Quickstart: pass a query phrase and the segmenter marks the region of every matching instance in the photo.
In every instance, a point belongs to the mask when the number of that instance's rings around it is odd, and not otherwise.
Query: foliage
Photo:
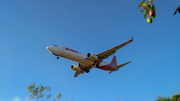
[[[144,18],[148,18],[146,17],[150,18],[147,16],[149,15],[149,11],[152,10],[154,13],[155,14],[156,12],[154,4],[152,2],[155,0],[149,0],[148,2],[144,2],[146,1],[144,0],[139,4],[138,8],[141,9],[142,8],[141,12],[144,12],[145,10],[144,17]],[[152,17],[152,16],[149,17],[153,18],[155,17],[155,15]],[[152,20],[152,19],[151,18],[151,20]]]
[[[45,94],[48,93],[51,89],[51,87],[49,86],[45,86],[45,87],[40,84],[38,87],[35,87],[35,84],[33,83],[30,85],[29,85],[27,89],[31,94],[29,97],[28,101],[33,100],[31,99],[36,99],[38,101],[39,98],[43,98],[45,95],[48,100],[50,98],[52,94]],[[44,93],[42,92],[47,91]]]
[[[34,101],[33,99],[35,99],[35,101],[39,101],[37,100],[40,98],[46,97],[46,99],[52,98],[51,97],[52,94],[47,94],[51,89],[51,87],[49,86],[42,86],[41,84],[37,87],[36,88],[34,83],[30,84],[32,85],[29,85],[27,89],[31,94],[29,97],[28,101],[29,101],[33,100]],[[53,101],[60,101],[60,97],[63,95],[60,93],[58,93],[56,97],[56,98],[53,99]],[[58,100],[55,99],[58,98]],[[73,101],[73,100],[74,99],[70,100]],[[44,92],[45,91],[47,92]]]
[[[138,8],[139,8],[144,4],[145,0],[144,0],[139,4]]]
[[[172,96],[172,97],[171,99],[168,95],[168,97],[164,97],[158,96],[158,99],[154,101],[180,101],[180,94],[176,94]]]
[[[175,94],[174,96],[173,94],[171,101],[180,101],[180,94]]]
[[[171,98],[169,97],[164,97],[158,96],[158,99],[154,101],[171,101]]]
[[[156,12],[155,9],[155,7],[153,3],[151,3],[155,0],[149,0],[148,2],[144,3],[146,1],[144,0],[139,4],[138,8],[140,9],[142,7],[141,13],[142,12],[145,10],[147,13],[144,14],[148,14],[149,12],[147,11],[152,10],[155,12]]]

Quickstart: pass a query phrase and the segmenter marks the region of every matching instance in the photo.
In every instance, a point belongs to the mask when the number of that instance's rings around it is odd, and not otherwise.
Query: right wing
[[[133,41],[133,36],[132,39],[124,43],[110,49],[105,51],[98,54],[97,55],[100,60],[100,62],[104,59],[110,56],[116,52],[116,50],[117,50],[123,47]]]

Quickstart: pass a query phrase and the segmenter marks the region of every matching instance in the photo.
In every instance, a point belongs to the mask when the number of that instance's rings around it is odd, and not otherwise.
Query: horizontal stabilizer
[[[110,71],[109,74],[113,72],[114,71]]]
[[[132,62],[131,60],[130,62],[129,62],[116,66],[116,68],[120,68]]]
[[[116,66],[117,69],[118,67],[118,69],[132,62],[131,60],[130,62],[129,62]],[[113,70],[109,72],[109,74],[115,71]]]

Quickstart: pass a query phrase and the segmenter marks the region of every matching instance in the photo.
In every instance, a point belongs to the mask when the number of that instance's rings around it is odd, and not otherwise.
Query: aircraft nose
[[[49,46],[47,46],[46,49],[49,50]]]
[[[51,50],[51,46],[47,46],[46,49],[51,52],[52,48]]]

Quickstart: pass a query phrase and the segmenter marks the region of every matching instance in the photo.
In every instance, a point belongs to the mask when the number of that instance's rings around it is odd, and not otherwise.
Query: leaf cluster
[[[149,1],[145,3],[145,0],[144,0],[139,4],[138,8],[140,9],[142,7],[141,13],[142,12],[146,11],[145,12],[144,17],[145,19],[148,15],[150,10],[152,10],[156,13],[154,4],[152,2],[155,0],[149,0]]]
[[[30,85],[29,85],[27,89],[31,94],[29,97],[28,101],[29,101],[33,99],[37,99],[37,101],[38,101],[39,98],[43,98],[45,95],[48,100],[50,98],[52,94],[45,94],[48,93],[51,89],[51,87],[49,86],[45,86],[45,87],[40,84],[38,87],[35,87],[35,84],[33,83]],[[46,91],[45,93],[43,92]]]
[[[51,92],[51,87],[49,86],[43,86],[40,84],[37,88],[34,83],[33,83],[29,85],[27,89],[31,94],[29,97],[28,101],[35,99],[35,101],[38,101],[39,97],[40,98],[46,97],[46,99],[52,98],[51,97],[52,94],[47,94],[50,90]],[[53,99],[53,101],[60,101],[60,97],[63,95],[60,93],[58,93],[56,97],[56,98]],[[58,100],[56,100],[57,97]],[[70,100],[73,101],[73,99]]]
[[[154,101],[180,101],[180,94],[176,94],[172,96],[172,98],[168,96],[167,98],[166,96],[164,97],[158,96],[158,99]]]
[[[59,98],[63,95],[60,93],[58,93],[56,97],[59,99],[61,99]],[[55,97],[53,100],[54,101],[56,101]],[[58,101],[59,101],[60,100],[58,100]]]

